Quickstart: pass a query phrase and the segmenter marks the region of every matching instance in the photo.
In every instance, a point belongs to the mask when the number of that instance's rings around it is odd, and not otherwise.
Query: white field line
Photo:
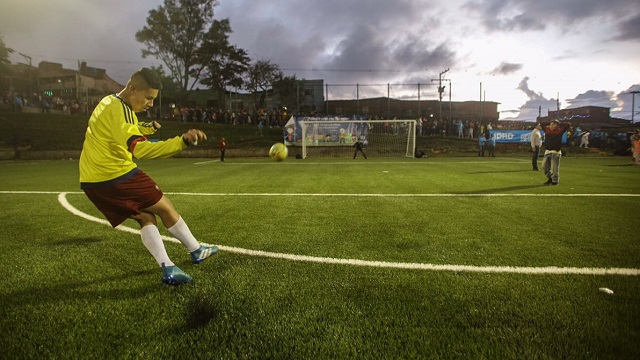
[[[194,165],[200,165],[212,163],[220,162],[220,160],[209,160],[207,161],[195,162]]]
[[[296,165],[350,165],[348,166],[357,165],[366,165],[371,163],[363,159],[341,162],[310,162],[299,160],[301,161],[286,161],[275,163],[273,161],[253,162],[233,162],[233,160],[225,161],[225,166],[236,165],[267,165],[278,164],[275,166]],[[423,165],[451,165],[451,162],[430,162],[427,160],[416,159],[413,161],[375,161],[375,164],[385,164],[396,165],[400,164]],[[530,160],[516,160],[498,161],[490,161],[491,164],[516,164],[520,163],[525,164],[525,163],[530,164]],[[454,164],[485,164],[490,163],[487,161],[459,161]],[[199,162],[196,164],[201,164],[213,162],[213,161]]]
[[[438,194],[413,194],[401,193],[397,194],[355,193],[337,193],[333,194],[323,193],[199,193],[177,192],[163,192],[168,195],[185,196],[211,196],[215,197],[228,196],[237,196],[270,197],[274,196],[283,197],[363,197],[427,197],[640,197],[640,194],[635,194],[623,193],[619,194],[603,193],[584,194],[578,193],[556,194],[514,193],[477,193],[467,194],[463,193],[459,194],[452,193]],[[0,194],[60,194],[60,191],[4,191],[0,190]],[[83,192],[63,192],[66,194],[83,194]]]
[[[167,192],[164,194],[173,195],[202,196],[276,196],[281,197],[285,196],[298,197],[300,196],[305,197],[640,197],[640,194],[535,194],[531,193],[527,194],[512,194],[508,193],[498,194],[493,193],[481,194],[403,194],[367,194],[339,193],[334,194],[320,193],[195,193],[173,192]]]
[[[227,246],[219,246],[220,250],[239,254],[289,260],[295,261],[358,266],[403,269],[463,272],[496,273],[541,274],[565,274],[588,275],[613,275],[640,276],[640,269],[626,268],[587,268],[565,267],[528,267],[506,266],[482,266],[417,263],[409,263],[359,260],[355,259],[345,259],[307,256],[254,250]],[[67,193],[58,193],[58,200],[63,207],[75,215],[91,221],[110,226],[107,221],[82,212],[71,205],[66,198]],[[139,235],[139,230],[121,225],[115,229]],[[163,240],[180,243],[176,238],[166,236],[162,236]]]

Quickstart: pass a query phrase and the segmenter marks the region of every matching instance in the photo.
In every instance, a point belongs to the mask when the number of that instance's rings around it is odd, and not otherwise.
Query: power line
[[[401,73],[407,71],[399,70],[375,69],[324,69],[312,68],[308,69],[302,68],[283,68],[280,70],[287,71],[299,71],[322,72],[355,72],[384,73],[382,72],[391,73]]]

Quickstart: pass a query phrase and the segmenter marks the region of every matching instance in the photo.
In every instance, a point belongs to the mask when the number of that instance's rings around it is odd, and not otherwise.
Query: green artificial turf
[[[0,161],[0,262],[4,273],[0,280],[0,347],[4,358],[274,358],[348,358],[637,359],[640,352],[640,256],[637,209],[640,204],[640,167],[628,166],[626,158],[563,157],[560,186],[543,186],[544,174],[531,171],[528,157],[505,158],[369,159],[289,159],[279,164],[264,158],[230,159],[223,164],[212,159],[178,159],[141,161],[139,166],[155,179],[200,241],[220,245],[221,252],[198,266],[190,263],[187,251],[179,243],[165,242],[170,257],[195,280],[177,288],[161,285],[159,269],[136,234],[115,230],[72,213],[59,203],[60,193],[79,212],[103,219],[78,187],[77,161]],[[630,269],[637,275],[600,275],[561,273],[532,274],[482,271],[487,268]],[[469,265],[478,271],[393,268],[394,264]],[[305,257],[294,260],[271,257],[274,253]],[[353,266],[340,262],[348,259],[364,261]],[[611,288],[615,294],[605,294],[600,288]],[[130,219],[124,225],[137,228]]]

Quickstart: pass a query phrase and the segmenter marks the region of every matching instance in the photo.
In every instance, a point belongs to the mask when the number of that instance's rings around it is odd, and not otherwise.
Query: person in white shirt
[[[536,124],[531,134],[531,141],[530,139],[532,150],[532,163],[533,171],[539,171],[538,164],[538,158],[542,143],[542,136],[540,132],[541,128],[541,124]]]
[[[581,135],[581,142],[579,147],[581,147],[588,148],[590,132],[587,131]]]

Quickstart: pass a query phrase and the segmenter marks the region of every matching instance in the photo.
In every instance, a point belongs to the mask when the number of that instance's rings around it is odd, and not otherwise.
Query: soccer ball
[[[270,148],[269,153],[269,157],[274,160],[279,162],[285,160],[288,155],[288,149],[285,144],[281,143],[276,143]]]

